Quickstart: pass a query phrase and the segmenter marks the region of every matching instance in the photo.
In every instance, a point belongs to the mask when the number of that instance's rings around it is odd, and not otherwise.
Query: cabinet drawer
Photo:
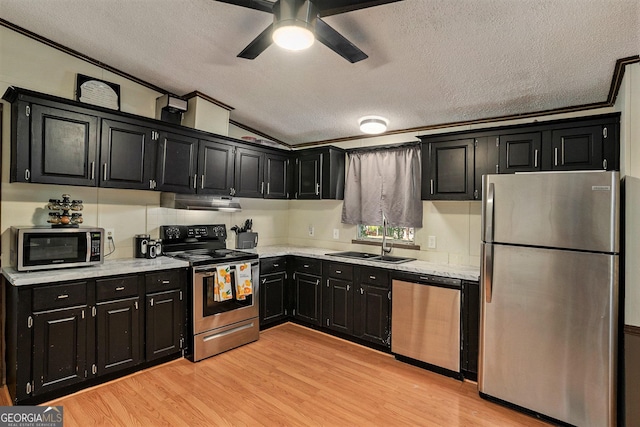
[[[351,265],[339,263],[329,262],[325,264],[327,268],[326,273],[328,277],[351,281],[353,280],[353,266]]]
[[[168,270],[155,273],[150,273],[145,276],[146,288],[146,293],[155,292],[159,292],[172,289],[179,289],[182,285],[182,280],[186,274],[186,270]]]
[[[262,275],[269,274],[277,272],[286,272],[286,259],[283,257],[273,257],[271,258],[260,259],[260,274]]]
[[[33,288],[33,311],[39,311],[81,305],[86,305],[87,301],[87,282],[76,282],[72,283]]]
[[[125,298],[139,295],[138,294],[138,276],[126,276],[124,277],[96,280],[96,298],[98,302],[109,300]]]
[[[380,269],[367,267],[361,267],[360,272],[361,270],[360,279],[361,283],[364,283],[378,287],[389,288],[389,275],[388,271]]]
[[[297,259],[296,264],[296,271],[302,273],[310,274],[315,275],[322,275],[322,261],[317,259],[305,258],[300,258],[302,259]]]

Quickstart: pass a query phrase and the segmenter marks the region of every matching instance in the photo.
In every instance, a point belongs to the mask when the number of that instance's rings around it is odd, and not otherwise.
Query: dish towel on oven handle
[[[216,301],[220,302],[228,300],[233,297],[232,292],[231,282],[230,265],[222,265],[216,267],[216,274],[217,292],[216,291],[217,300]]]
[[[248,296],[252,295],[252,284],[251,267],[251,263],[244,263],[235,265],[236,293],[236,300],[244,300]]]

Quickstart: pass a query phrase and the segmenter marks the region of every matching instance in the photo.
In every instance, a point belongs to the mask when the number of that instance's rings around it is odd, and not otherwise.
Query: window
[[[387,227],[386,237],[387,235],[387,241],[402,243],[414,243],[414,227]],[[358,229],[357,240],[382,241],[383,226],[358,224],[357,231]]]

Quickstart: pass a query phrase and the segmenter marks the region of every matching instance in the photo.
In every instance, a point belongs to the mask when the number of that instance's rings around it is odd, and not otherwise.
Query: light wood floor
[[[263,332],[259,341],[197,363],[181,359],[47,403],[64,406],[64,427],[99,425],[145,426],[211,426],[215,425],[252,426],[373,426],[532,426],[545,424],[535,419],[479,398],[475,384],[461,382],[397,361],[393,357],[313,330],[289,323]]]

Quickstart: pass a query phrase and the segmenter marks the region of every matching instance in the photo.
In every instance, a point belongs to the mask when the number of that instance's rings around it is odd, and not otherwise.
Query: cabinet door
[[[326,327],[341,332],[349,334],[353,334],[353,298],[352,283],[348,281],[332,278],[327,278],[323,295],[323,308]]]
[[[318,153],[314,154],[302,155],[297,158],[296,165],[296,198],[301,199],[321,199],[320,185],[321,179],[322,155]]]
[[[198,187],[198,193],[206,194],[225,195],[230,195],[233,186],[234,174],[234,147],[230,145],[208,140],[200,140],[199,145],[198,168],[199,182],[197,183]]]
[[[83,114],[35,104],[31,106],[31,161],[30,182],[53,184],[95,186],[97,182],[96,169],[98,138],[98,117],[87,114]]]
[[[235,196],[239,197],[262,198],[263,196],[265,183],[264,180],[264,154],[260,152],[243,148],[237,148],[235,160]]]
[[[261,279],[260,296],[260,325],[262,326],[279,321],[286,317],[285,304],[286,275],[283,271],[271,274],[263,275]]]
[[[362,283],[358,290],[356,299],[354,317],[358,323],[357,334],[358,337],[374,343],[389,346],[390,340],[389,289],[377,287]]]
[[[552,147],[553,153],[552,170],[576,170],[607,169],[603,163],[603,143],[602,126],[586,126],[552,131]]]
[[[295,274],[294,289],[295,306],[294,315],[296,318],[315,325],[321,325],[321,294],[320,277],[318,276],[297,273]]]
[[[499,173],[505,173],[525,172],[538,171],[541,169],[541,132],[535,132],[533,133],[527,133],[508,135],[501,135],[499,138]]]
[[[423,199],[432,200],[474,200],[474,139],[463,139],[459,140],[433,143],[428,143],[429,167],[428,179],[426,183],[423,176],[422,190]]]
[[[168,355],[182,351],[183,336],[184,332],[182,292],[178,289],[148,294],[146,297],[146,325],[145,330],[146,360],[149,361]]]
[[[462,370],[465,377],[473,380],[477,380],[478,364],[479,336],[480,303],[479,294],[479,286],[478,282],[469,282],[463,281],[462,284],[462,343],[463,347],[462,356]]]
[[[289,161],[288,157],[271,154],[265,154],[265,173],[266,191],[264,195],[265,198],[276,199],[286,199],[289,195]]]
[[[160,142],[158,149],[156,174],[157,190],[191,194],[196,192],[197,170],[198,140],[194,138],[176,134],[166,133],[160,135]]]
[[[155,175],[156,143],[153,139],[155,132],[150,128],[143,126],[103,119],[102,128],[99,183],[101,187],[136,189],[153,189],[152,181]]]
[[[141,360],[140,346],[141,342],[139,329],[140,323],[139,297],[125,299],[97,304],[96,328],[97,366],[97,374],[100,375],[137,365]]]
[[[87,322],[88,314],[86,306],[33,313],[33,352],[32,357],[33,369],[33,396],[78,383],[85,379],[87,367]]]

